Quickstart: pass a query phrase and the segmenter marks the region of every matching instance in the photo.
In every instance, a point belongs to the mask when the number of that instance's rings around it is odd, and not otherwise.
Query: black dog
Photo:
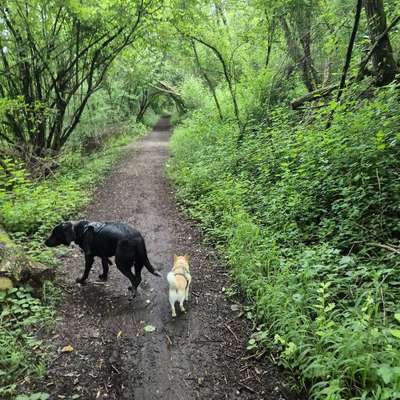
[[[75,242],[82,250],[85,255],[85,270],[82,277],[77,279],[76,282],[83,284],[86,280],[92,267],[95,256],[100,257],[102,261],[103,272],[99,277],[102,281],[107,281],[110,261],[109,258],[115,255],[115,263],[118,269],[131,281],[133,294],[135,296],[137,288],[141,281],[141,271],[144,265],[153,275],[162,276],[153,268],[148,259],[144,239],[140,233],[128,224],[113,222],[90,222],[85,220],[77,222],[69,221],[57,225],[53,230],[50,236],[45,242],[45,246],[54,247],[60,245],[70,246],[71,242]],[[135,269],[135,276],[131,270],[133,265]]]

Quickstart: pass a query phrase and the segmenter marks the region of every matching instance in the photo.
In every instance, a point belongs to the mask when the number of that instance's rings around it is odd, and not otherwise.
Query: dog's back
[[[50,247],[61,245],[69,246],[73,241],[81,248],[85,255],[85,270],[82,276],[75,281],[82,284],[87,280],[94,261],[94,256],[102,258],[103,272],[98,278],[106,282],[108,274],[108,267],[111,263],[109,258],[115,255],[115,263],[118,269],[131,281],[133,294],[141,281],[141,272],[143,265],[154,275],[161,276],[153,267],[149,261],[145,244],[144,239],[138,231],[128,224],[117,222],[92,222],[85,220],[79,221],[68,221],[61,223],[54,227],[50,236],[46,239],[45,244]],[[135,274],[132,273],[131,269],[134,265],[135,270]]]
[[[174,264],[172,270],[167,275],[167,280],[169,284],[169,300],[171,307],[173,317],[177,316],[176,315],[175,308],[175,302],[179,302],[181,311],[185,312],[185,309],[183,305],[183,301],[188,300],[189,287],[191,282],[191,276],[189,271],[188,256],[178,256],[174,255]]]
[[[187,281],[183,276],[177,275],[176,276],[174,272],[170,271],[167,275],[167,282],[168,280],[170,290],[172,290],[178,292],[184,292],[186,289],[187,285]]]

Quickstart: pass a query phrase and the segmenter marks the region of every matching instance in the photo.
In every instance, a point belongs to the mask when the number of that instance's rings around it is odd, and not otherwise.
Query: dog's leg
[[[190,284],[189,282],[186,288],[185,295],[185,300],[188,301],[189,295],[189,290]]]
[[[94,256],[90,255],[85,255],[85,269],[82,277],[81,278],[77,278],[76,281],[78,283],[84,284],[88,277],[94,261]]]
[[[117,267],[123,275],[125,275],[130,281],[132,285],[133,286],[128,289],[131,290],[132,290],[132,296],[135,297],[136,297],[136,292],[137,287],[136,282],[136,278],[133,274],[131,270],[131,266],[127,265],[120,265],[116,260],[116,265]]]
[[[135,281],[136,289],[139,286],[142,280],[141,273],[141,271],[143,267],[143,265],[137,264],[134,265],[135,269]]]
[[[106,257],[102,257],[102,263],[103,273],[99,275],[99,279],[102,281],[107,281],[108,277],[109,267],[109,259]]]
[[[172,317],[176,317],[175,302],[175,298],[173,298],[173,295],[172,297],[170,293],[169,297],[169,301],[171,306],[172,316]]]
[[[186,312],[186,310],[185,310],[183,302],[184,302],[184,297],[180,297],[182,298],[179,300],[180,309],[182,312]]]

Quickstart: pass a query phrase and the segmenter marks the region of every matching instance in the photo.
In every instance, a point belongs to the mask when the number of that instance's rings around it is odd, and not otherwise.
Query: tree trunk
[[[25,255],[24,251],[14,244],[2,227],[0,225],[0,290],[3,290],[17,286],[25,285],[29,285],[34,289],[36,294],[40,294],[44,281],[53,279],[55,274],[55,270],[39,263],[35,262]]]
[[[207,74],[203,69],[201,65],[199,56],[196,47],[194,40],[192,38],[191,42],[192,48],[194,52],[196,63],[198,67],[200,72],[203,76],[212,95],[216,106],[217,108],[220,120],[223,121],[223,116],[222,112],[216,93],[215,88],[213,84]]]
[[[265,64],[265,68],[267,68],[269,64],[271,52],[272,50],[272,46],[274,38],[275,30],[275,25],[271,20],[269,23],[267,37],[267,48]]]
[[[377,86],[382,86],[388,84],[394,80],[397,70],[396,64],[393,56],[393,52],[388,33],[384,34],[386,27],[386,17],[384,9],[383,0],[364,0],[364,7],[367,15],[369,34],[372,47],[379,39],[380,45],[376,46],[372,56],[372,64]]]
[[[346,53],[346,57],[340,82],[339,84],[339,88],[336,99],[336,103],[339,103],[341,97],[346,83],[346,79],[352,56],[352,53],[358,29],[361,14],[362,6],[362,0],[357,0],[355,16],[354,20],[353,27]],[[335,111],[334,107],[329,114],[326,126],[327,129],[330,128]]]
[[[292,100],[290,104],[291,104],[292,109],[295,110],[299,108],[305,104],[303,103],[314,101],[329,96],[333,91],[337,89],[339,85],[338,84],[334,84],[326,87],[320,88],[312,92],[307,93],[307,94],[300,97]]]
[[[312,70],[310,69],[311,61],[308,57],[312,57],[309,53],[308,55],[304,54],[304,49],[305,51],[309,50],[310,43],[306,41],[302,43],[303,47],[303,52],[296,42],[292,32],[285,17],[281,16],[280,19],[281,24],[284,34],[289,54],[293,61],[300,70],[302,79],[304,84],[310,93],[315,90],[312,77]]]
[[[139,105],[139,109],[136,118],[136,122],[143,122],[144,115],[146,111],[150,104],[149,96],[147,90],[146,90],[144,91],[143,91],[141,99]]]

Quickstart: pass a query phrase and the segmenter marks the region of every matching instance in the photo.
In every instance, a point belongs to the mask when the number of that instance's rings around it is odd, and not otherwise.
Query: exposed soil
[[[289,390],[282,377],[282,373],[266,361],[257,360],[245,349],[250,331],[248,322],[237,317],[241,310],[225,297],[223,291],[229,284],[227,273],[212,250],[202,244],[200,234],[194,223],[185,219],[176,206],[173,190],[169,185],[164,174],[165,164],[168,157],[168,142],[170,134],[167,120],[163,118],[153,132],[127,148],[119,164],[93,196],[93,201],[81,216],[90,220],[111,220],[128,222],[140,230],[145,238],[150,262],[163,274],[162,279],[152,275],[144,268],[142,272],[143,281],[134,300],[128,290],[128,281],[113,265],[110,269],[109,280],[105,284],[98,281],[101,265],[97,259],[86,286],[73,283],[83,270],[83,256],[76,250],[70,250],[60,260],[60,284],[63,290],[58,323],[49,339],[55,349],[46,377],[34,387],[50,394],[50,399],[133,399],[137,400],[244,399],[298,399]],[[193,281],[187,313],[172,319],[168,302],[166,275],[171,266],[173,253],[190,255]],[[70,344],[74,350],[68,353],[60,353],[61,348]],[[156,327],[154,332],[145,332],[147,324]]]

